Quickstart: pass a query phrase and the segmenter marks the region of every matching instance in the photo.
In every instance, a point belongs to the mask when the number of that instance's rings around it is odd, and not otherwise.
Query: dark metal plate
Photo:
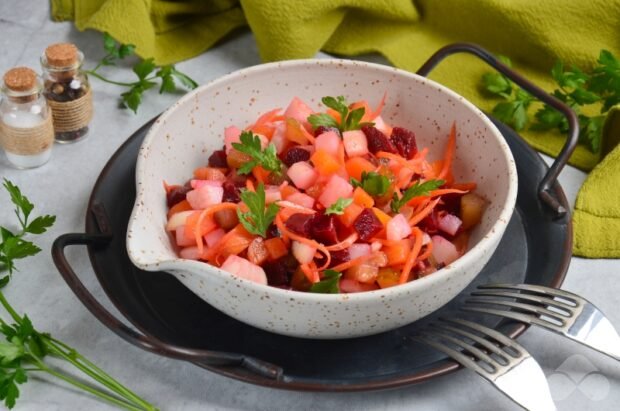
[[[172,276],[162,272],[143,272],[132,265],[125,249],[125,233],[135,196],[135,164],[139,147],[150,125],[146,124],[124,143],[106,165],[94,187],[89,203],[86,224],[87,235],[101,233],[101,221],[97,222],[94,211],[100,204],[105,209],[109,226],[114,235],[107,245],[88,247],[93,268],[104,290],[121,313],[140,331],[172,345],[244,354],[275,364],[284,370],[281,378],[275,379],[254,373],[243,367],[197,364],[215,372],[247,382],[287,389],[345,391],[388,388],[416,383],[457,370],[459,366],[438,352],[412,341],[409,337],[426,322],[455,310],[463,299],[477,284],[497,282],[510,283],[524,282],[558,287],[562,282],[570,261],[572,234],[569,214],[558,220],[539,200],[537,188],[548,168],[541,158],[510,129],[500,123],[495,122],[509,144],[517,164],[519,183],[516,211],[494,256],[472,284],[449,304],[425,319],[393,331],[373,336],[346,340],[307,340],[276,335],[248,326],[221,313],[197,297]],[[514,337],[524,331],[526,327],[513,322],[482,318],[484,322]],[[562,205],[569,210],[562,188],[556,183],[553,190]]]

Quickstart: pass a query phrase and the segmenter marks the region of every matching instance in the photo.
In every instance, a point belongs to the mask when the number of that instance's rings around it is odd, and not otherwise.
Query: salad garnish
[[[266,198],[264,184],[260,183],[256,188],[255,193],[247,189],[241,191],[240,196],[243,203],[248,207],[249,211],[243,213],[239,207],[236,211],[240,222],[247,231],[252,234],[258,235],[264,238],[267,238],[267,230],[274,220],[279,208],[276,204],[272,203],[266,206]]]
[[[245,163],[238,169],[238,174],[247,174],[251,173],[253,168],[260,165],[263,169],[280,174],[282,169],[282,161],[278,158],[275,146],[270,143],[263,151],[261,144],[261,139],[250,131],[243,131],[239,136],[241,143],[232,143],[233,148],[242,153],[249,155],[253,159]]]
[[[430,180],[422,183],[421,184],[419,180],[403,192],[400,198],[395,191],[390,205],[391,209],[394,213],[398,213],[402,207],[414,198],[418,196],[428,196],[432,190],[434,190],[445,184],[445,180]]]
[[[351,184],[355,187],[360,187],[366,192],[372,196],[377,197],[383,196],[388,190],[391,184],[389,179],[385,176],[373,171],[369,172],[362,172],[361,181],[351,177]]]
[[[311,285],[310,292],[319,293],[340,293],[339,285],[339,281],[343,274],[334,270],[328,269],[323,272],[323,279],[320,281]]]
[[[353,200],[352,198],[339,198],[335,203],[330,206],[325,210],[325,214],[328,215],[340,215],[344,214],[344,212],[345,208],[352,204]]]
[[[365,113],[365,108],[361,107],[351,110],[344,97],[342,96],[332,97],[328,96],[322,98],[322,103],[326,106],[334,110],[339,114],[340,118],[339,122],[333,117],[326,113],[313,114],[308,117],[308,121],[313,127],[315,129],[321,126],[329,128],[338,128],[342,132],[352,130],[357,130],[366,125],[373,125],[373,123],[367,122],[360,123]]]

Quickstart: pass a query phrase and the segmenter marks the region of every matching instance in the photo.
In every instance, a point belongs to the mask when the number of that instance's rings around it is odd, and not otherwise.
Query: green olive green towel
[[[591,68],[603,47],[620,56],[620,0],[548,0],[544,1],[516,0],[231,0],[51,0],[53,18],[57,20],[74,20],[77,28],[107,31],[120,42],[136,44],[139,55],[154,58],[161,64],[176,62],[202,53],[236,29],[249,26],[255,36],[262,59],[266,61],[311,57],[319,50],[349,56],[372,52],[379,52],[397,67],[414,71],[435,51],[448,43],[465,41],[478,43],[495,53],[509,56],[515,63],[517,69],[543,88],[551,91],[554,86],[548,74],[553,63],[559,59],[586,69]],[[615,144],[620,137],[620,114],[615,114],[607,119],[603,145],[612,153],[593,171],[580,192],[575,211],[575,254],[590,257],[620,257],[620,201],[608,201],[613,186],[620,186],[620,169],[615,166],[620,156]],[[471,56],[462,55],[449,58],[432,73],[432,78],[464,95],[486,111],[498,102],[480,93],[479,79],[488,68]],[[565,139],[558,133],[538,133],[526,131],[522,134],[534,148],[551,155],[557,154]],[[593,169],[602,158],[579,145],[570,163],[584,170]],[[609,227],[615,227],[615,237]]]

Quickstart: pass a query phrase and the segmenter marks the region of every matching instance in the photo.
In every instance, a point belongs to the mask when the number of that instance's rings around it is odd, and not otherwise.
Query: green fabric
[[[587,70],[591,68],[603,47],[620,56],[620,0],[416,0],[305,0],[301,1],[241,0],[51,0],[53,18],[57,20],[74,20],[78,30],[92,29],[108,32],[121,42],[135,44],[139,55],[154,58],[161,64],[171,63],[192,57],[208,49],[236,29],[249,25],[255,36],[262,59],[266,61],[310,57],[320,50],[340,55],[352,56],[370,52],[379,52],[397,67],[414,71],[435,51],[448,43],[466,41],[478,43],[495,53],[509,56],[519,71],[546,90],[556,88],[548,75],[551,67],[558,58]],[[620,153],[615,147],[620,137],[620,116],[616,110],[606,123],[603,147],[612,154],[594,170],[579,194],[575,216],[575,253],[585,256],[620,256],[620,240],[614,245],[609,227],[616,227],[616,237],[620,238],[620,202],[609,202],[605,184],[620,186],[620,171],[613,169]],[[431,77],[462,94],[486,111],[498,102],[481,92],[479,79],[489,68],[470,55],[453,56],[433,71]],[[521,134],[534,148],[551,155],[557,154],[564,142],[564,137],[555,131],[545,133],[526,131]],[[592,170],[602,158],[579,145],[571,158],[570,163],[584,170]]]

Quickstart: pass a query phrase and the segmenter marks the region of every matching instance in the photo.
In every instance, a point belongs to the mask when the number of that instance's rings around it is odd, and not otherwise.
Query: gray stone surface
[[[423,384],[390,391],[342,394],[289,392],[253,386],[213,374],[186,363],[149,354],[123,341],[93,318],[70,291],[56,271],[49,252],[52,240],[62,233],[82,231],[87,199],[98,174],[111,155],[132,132],[176,100],[177,96],[165,95],[148,97],[137,115],[117,108],[119,88],[93,80],[96,97],[96,113],[88,139],[73,145],[54,147],[52,160],[44,167],[28,171],[18,171],[9,166],[4,156],[0,156],[0,176],[9,178],[20,186],[42,212],[58,215],[58,220],[52,230],[38,240],[44,251],[24,264],[6,293],[19,311],[26,311],[37,326],[68,342],[147,399],[165,410],[410,410],[434,410],[445,409],[478,410],[519,409],[470,371],[464,371]],[[559,410],[612,410],[620,401],[620,367],[606,358],[544,331],[532,329],[519,340],[538,360],[545,369]],[[1,0],[0,5],[0,73],[16,65],[28,65],[37,69],[39,55],[50,42],[73,41],[87,54],[86,66],[91,66],[102,54],[100,34],[93,32],[78,33],[71,24],[50,22],[47,2],[42,0]],[[617,260],[588,260],[573,258],[564,287],[588,297],[606,313],[620,329],[620,283],[618,279],[620,264]],[[254,39],[245,31],[198,57],[177,65],[201,84],[238,68],[260,63]],[[112,407],[43,378],[34,378],[24,386],[17,410],[106,410]],[[68,252],[69,259],[90,290],[115,313],[94,277],[84,248],[70,248]],[[561,174],[561,182],[572,202],[585,175],[572,167]],[[12,222],[12,212],[7,196],[2,194],[0,198],[0,223]],[[579,373],[592,367],[599,371],[585,378]],[[130,76],[129,70],[116,70],[113,76]]]

